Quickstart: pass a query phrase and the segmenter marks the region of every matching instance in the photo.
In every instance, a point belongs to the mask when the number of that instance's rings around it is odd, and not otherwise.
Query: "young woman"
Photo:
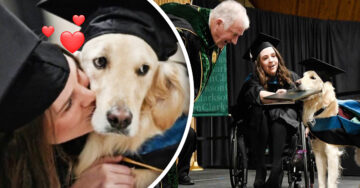
[[[112,186],[125,187],[133,187],[134,179],[129,168],[125,166],[116,164],[122,160],[122,156],[104,158],[94,163],[82,176],[77,179],[72,178],[71,170],[77,154],[81,151],[81,145],[79,148],[73,141],[70,146],[68,143],[92,131],[90,118],[95,107],[95,96],[93,91],[89,90],[89,81],[86,75],[77,67],[75,58],[71,55],[57,46],[41,41],[13,15],[0,5],[0,23],[7,25],[0,29],[0,120],[0,187],[108,187]]]
[[[295,133],[296,129],[299,124],[296,108],[292,106],[266,106],[265,104],[274,102],[263,98],[276,93],[283,93],[290,89],[296,88],[294,82],[300,77],[287,69],[282,57],[275,47],[280,41],[266,34],[260,34],[249,50],[252,56],[247,56],[255,65],[255,73],[251,75],[249,79],[244,85],[242,89],[244,93],[242,98],[244,103],[251,109],[249,115],[249,124],[250,140],[254,154],[256,155],[256,175],[254,187],[280,187],[283,173],[281,164],[282,160],[282,156],[287,137]],[[272,164],[271,173],[266,183],[265,151],[268,141],[272,155]]]

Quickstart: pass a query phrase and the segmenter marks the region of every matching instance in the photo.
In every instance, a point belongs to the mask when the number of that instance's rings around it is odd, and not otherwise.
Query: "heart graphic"
[[[84,15],[79,15],[81,16],[75,15],[74,14],[73,19],[74,23],[79,26],[85,21],[85,19]]]
[[[52,26],[47,27],[49,26],[43,26],[42,29],[42,31],[45,36],[49,37],[53,34],[54,30],[54,27]]]
[[[72,32],[66,31],[62,33],[60,37],[60,40],[62,44],[66,49],[72,53],[73,53],[77,50],[83,45],[85,37],[84,36],[82,32],[78,31],[77,30],[74,34],[70,33]]]

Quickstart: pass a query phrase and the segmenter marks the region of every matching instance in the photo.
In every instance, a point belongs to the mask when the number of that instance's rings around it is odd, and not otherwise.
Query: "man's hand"
[[[126,166],[118,164],[122,159],[122,156],[117,156],[115,157],[104,157],[100,159],[93,163],[93,165],[86,169],[76,181],[73,185],[72,188],[84,187],[88,188],[97,187],[95,188],[102,187],[121,187],[127,188],[134,187],[135,180],[130,168]]]

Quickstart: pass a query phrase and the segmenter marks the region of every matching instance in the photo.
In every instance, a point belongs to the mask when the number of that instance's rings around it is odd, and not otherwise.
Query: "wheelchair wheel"
[[[244,137],[243,136],[239,136],[238,131],[239,131],[237,126],[233,126],[233,127],[231,131],[230,144],[230,169],[229,167],[231,186],[234,188],[241,188],[246,187],[247,179],[247,159],[245,149],[244,141]]]
[[[312,156],[311,151],[310,139],[305,137],[305,128],[306,127],[302,126],[302,145],[304,153],[303,155],[304,171],[305,187],[308,188],[312,188],[314,184],[314,161]]]
[[[307,139],[307,145],[308,153],[307,151],[308,159],[308,167],[310,182],[310,187],[312,188],[314,184],[315,173],[315,169],[316,167],[314,154],[312,152],[311,148],[311,144],[310,139]]]

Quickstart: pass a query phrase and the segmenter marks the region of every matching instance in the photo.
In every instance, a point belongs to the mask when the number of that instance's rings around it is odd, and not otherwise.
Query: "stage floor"
[[[190,173],[190,177],[194,180],[195,184],[191,186],[179,185],[179,188],[214,188],[212,187],[221,188],[231,188],[230,180],[229,175],[229,170],[227,169],[206,169],[202,171],[191,171]],[[339,186],[337,187],[346,188],[360,188],[360,177],[350,176],[342,176],[339,181]],[[248,179],[248,183],[247,187],[253,187],[253,184],[255,176],[255,171],[253,170],[249,170]],[[284,177],[282,187],[288,187],[287,179],[287,175],[285,173]],[[317,182],[317,177],[315,180],[315,186],[313,187],[318,187]],[[268,174],[269,176],[269,172],[268,170]]]

